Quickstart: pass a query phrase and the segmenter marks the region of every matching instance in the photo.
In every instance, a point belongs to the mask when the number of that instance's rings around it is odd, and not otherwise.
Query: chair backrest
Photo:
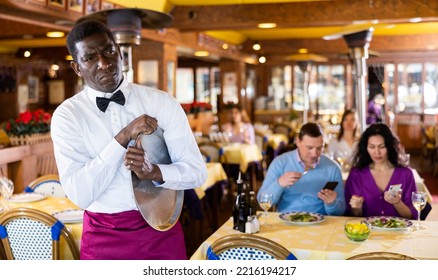
[[[6,258],[10,260],[55,260],[60,259],[60,238],[62,235],[68,245],[74,259],[79,259],[79,251],[73,237],[70,232],[65,228],[64,224],[52,216],[44,212],[35,209],[27,208],[17,208],[3,212],[0,216],[0,238],[5,250]]]
[[[200,151],[204,153],[210,157],[210,162],[220,162],[221,157],[223,153],[223,151],[221,147],[218,144],[214,142],[209,141],[207,142],[203,142],[198,144]]]
[[[25,192],[37,192],[43,194],[47,196],[63,197],[67,197],[61,185],[60,180],[58,175],[54,174],[47,174],[49,175],[44,175],[34,180],[25,187]]]
[[[291,135],[292,128],[289,125],[281,123],[278,123],[274,125],[273,130],[274,133],[284,134],[289,139]]]
[[[257,235],[239,234],[225,236],[215,241],[207,250],[207,259],[210,260],[285,260],[295,260],[297,259],[291,252],[281,245],[269,239]]]
[[[415,260],[417,259],[406,255],[390,252],[368,252],[370,253],[365,253],[356,255],[349,258],[346,259],[348,260]]]
[[[200,151],[203,158],[204,162],[207,162],[205,163],[211,162],[210,156],[204,151],[200,150],[202,151]]]
[[[266,155],[267,147],[267,140],[264,134],[258,131],[256,131],[255,134],[255,142],[262,153],[264,155]]]

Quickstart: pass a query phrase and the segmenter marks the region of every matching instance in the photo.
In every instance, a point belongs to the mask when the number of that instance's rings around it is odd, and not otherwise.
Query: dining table
[[[418,259],[438,260],[438,221],[421,221],[422,228],[416,229],[416,221],[408,221],[411,226],[407,226],[401,229],[376,229],[372,228],[371,233],[367,240],[360,242],[351,241],[344,233],[344,222],[351,217],[341,216],[325,216],[317,222],[303,225],[299,223],[295,224],[280,218],[280,212],[269,212],[267,217],[269,225],[264,227],[264,218],[260,216],[261,230],[255,234],[272,240],[282,245],[296,256],[298,260],[344,260],[359,254],[364,254],[374,252],[391,252],[406,255]],[[190,258],[192,260],[205,260],[208,248],[214,241],[222,237],[241,233],[233,228],[233,221],[231,216],[223,225],[202,243]]]
[[[19,202],[13,202],[9,201],[8,206],[10,209],[21,208],[21,207],[30,208],[42,211],[52,215],[58,213],[62,213],[63,211],[78,210],[82,210],[70,200],[65,197],[61,197],[47,196],[42,199],[31,201],[22,200]],[[71,232],[74,239],[79,250],[80,246],[83,225],[82,220],[77,219],[71,222],[62,221],[67,229]],[[70,250],[65,240],[61,237],[60,244],[60,258],[64,260],[72,260],[73,258]]]

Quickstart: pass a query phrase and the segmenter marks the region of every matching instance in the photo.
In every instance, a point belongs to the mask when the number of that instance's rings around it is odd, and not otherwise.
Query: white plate
[[[280,214],[279,217],[282,220],[287,223],[295,225],[310,225],[320,223],[324,221],[325,220],[325,216],[318,213],[308,212],[304,211],[300,211],[298,212],[288,212]],[[292,217],[296,215],[308,215],[312,217],[314,219],[311,221],[302,221],[296,220],[298,221],[291,220],[291,216]]]
[[[64,223],[80,223],[84,220],[83,219],[84,210],[64,210],[66,211],[62,211],[54,213],[53,216],[59,220]]]
[[[36,193],[35,192],[31,193],[21,193],[12,195],[10,199],[8,199],[9,202],[18,203],[24,203],[37,201],[42,200],[46,198],[46,196],[40,193]]]
[[[405,230],[412,226],[413,224],[411,221],[400,217],[378,216],[375,216],[371,217],[365,218],[365,222],[369,224],[370,225],[372,229],[386,231],[396,231]],[[399,223],[399,225],[395,227],[389,227],[390,222],[394,223],[395,222]],[[377,221],[382,221],[382,225],[376,225]]]

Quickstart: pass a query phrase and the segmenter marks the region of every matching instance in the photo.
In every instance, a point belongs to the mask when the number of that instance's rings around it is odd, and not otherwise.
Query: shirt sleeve
[[[123,161],[123,157],[126,151],[115,139],[109,142],[95,158],[91,158],[86,145],[84,138],[81,137],[80,129],[75,120],[74,111],[63,106],[58,108],[53,115],[51,126],[51,136],[53,141],[55,157],[57,164],[62,186],[70,200],[71,200],[81,208],[85,209],[93,203],[108,187],[111,183],[114,177],[118,174],[118,170]]]
[[[161,171],[164,183],[158,186],[166,188],[179,190],[196,188],[201,186],[205,181],[207,177],[207,169],[189,124],[185,113],[179,103],[169,95],[164,96],[164,102],[163,107],[167,110],[159,110],[157,113],[158,125],[165,131],[163,133],[172,163],[173,164],[157,164]]]
[[[282,163],[279,159],[281,158],[275,158],[271,163],[266,174],[265,179],[264,179],[261,187],[257,194],[257,198],[259,201],[260,197],[260,193],[272,193],[273,195],[273,205],[276,205],[280,199],[281,196],[284,190],[284,188],[280,186],[278,182],[278,178],[282,175]]]

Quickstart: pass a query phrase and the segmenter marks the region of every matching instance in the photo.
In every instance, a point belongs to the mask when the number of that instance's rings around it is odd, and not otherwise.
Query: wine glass
[[[263,225],[267,226],[271,226],[270,225],[267,220],[267,213],[270,208],[271,208],[273,201],[273,194],[269,193],[261,193],[260,195],[259,202],[260,206],[264,211],[265,220]]]
[[[425,208],[427,198],[426,193],[421,191],[415,191],[413,192],[412,193],[412,197],[411,197],[414,208],[418,211],[418,220],[417,229],[419,229],[421,228],[420,221],[420,216],[421,210]]]
[[[0,205],[3,210],[7,210],[9,209],[8,204],[6,201],[8,199],[10,199],[14,191],[14,185],[12,181],[5,176],[4,175],[0,175],[0,196],[4,198],[5,200],[5,202],[3,203],[1,199],[0,201]]]

